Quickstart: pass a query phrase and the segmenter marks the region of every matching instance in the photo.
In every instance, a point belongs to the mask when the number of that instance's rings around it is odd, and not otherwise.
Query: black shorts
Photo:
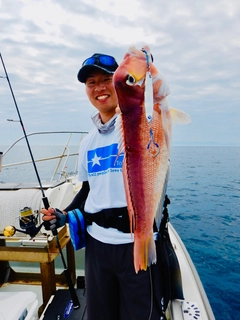
[[[101,243],[87,234],[85,265],[86,294],[87,306],[87,314],[88,320],[129,320],[133,319],[138,320],[156,320],[161,318],[162,313],[158,305],[155,301],[152,285],[152,279],[151,268],[148,268],[147,271],[140,271],[136,275],[133,262],[133,243],[116,245]]]

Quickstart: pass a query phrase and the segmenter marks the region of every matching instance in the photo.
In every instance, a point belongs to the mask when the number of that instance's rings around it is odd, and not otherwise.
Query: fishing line
[[[1,53],[0,52],[0,56],[5,73],[6,77],[5,78],[7,79],[12,96],[14,102],[18,115],[19,119],[24,135],[27,145],[34,168],[42,194],[42,198],[44,205],[44,206],[47,210],[49,207],[49,205],[47,197],[45,196],[41,181],[39,175],[34,158],[32,152],[27,135],[25,130],[21,116],[19,110],[14,94],[5,66]]]
[[[151,266],[148,268],[149,270],[150,286],[150,311],[148,320],[150,320],[152,315],[153,307],[153,288],[152,277],[151,270]]]
[[[26,132],[24,126],[20,113],[15,97],[13,91],[7,72],[1,53],[0,52],[0,56],[3,67],[5,73],[5,78],[7,79],[8,83],[12,96],[17,112],[19,119],[24,135],[30,155],[32,161],[39,185],[42,195],[42,199],[45,209],[48,209],[50,206],[48,200],[48,199],[45,195],[43,187],[40,178],[34,158],[32,152]],[[58,233],[57,229],[53,229],[51,230],[56,239],[58,247],[61,257],[64,268],[64,271],[65,275],[68,285],[73,304],[75,310],[76,309],[80,308],[80,305],[79,300],[76,294],[71,278],[71,276],[68,269],[64,258],[59,240]]]

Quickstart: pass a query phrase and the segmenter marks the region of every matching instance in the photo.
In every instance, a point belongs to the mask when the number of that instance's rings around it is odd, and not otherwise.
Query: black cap
[[[83,63],[81,68],[78,73],[77,77],[80,82],[85,83],[90,72],[97,68],[98,69],[105,71],[107,73],[113,74],[114,72],[118,67],[118,65],[114,57],[107,55],[98,53],[94,53],[91,57],[86,59]]]

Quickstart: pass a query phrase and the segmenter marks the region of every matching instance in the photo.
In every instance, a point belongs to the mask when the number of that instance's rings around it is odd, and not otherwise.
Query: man
[[[117,115],[115,111],[118,102],[112,79],[114,71],[118,68],[118,64],[112,56],[101,54],[95,54],[84,61],[78,75],[78,80],[86,85],[86,93],[93,106],[97,109],[97,113],[92,117],[95,127],[82,142],[80,147],[78,175],[79,180],[83,182],[82,188],[76,196],[71,204],[61,212],[52,208],[41,210],[44,215],[43,220],[54,224],[57,218],[56,228],[62,225],[66,222],[68,211],[78,208],[83,212],[87,222],[87,233],[85,257],[85,272],[87,308],[88,320],[135,320],[164,319],[162,313],[155,300],[153,293],[151,274],[151,267],[146,271],[140,271],[136,275],[133,263],[133,236],[130,231],[122,172],[122,166],[123,154],[118,155],[118,133],[115,127],[115,123]]]

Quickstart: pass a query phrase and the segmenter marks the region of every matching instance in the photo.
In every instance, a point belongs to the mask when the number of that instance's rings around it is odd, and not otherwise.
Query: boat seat
[[[17,190],[11,189],[13,190],[1,190],[0,195],[0,217],[1,215],[0,224],[0,231],[2,231],[6,226],[11,225],[19,229],[19,220],[20,210],[26,207],[31,207],[33,211],[41,209],[42,205],[42,194],[40,189],[15,189]]]

